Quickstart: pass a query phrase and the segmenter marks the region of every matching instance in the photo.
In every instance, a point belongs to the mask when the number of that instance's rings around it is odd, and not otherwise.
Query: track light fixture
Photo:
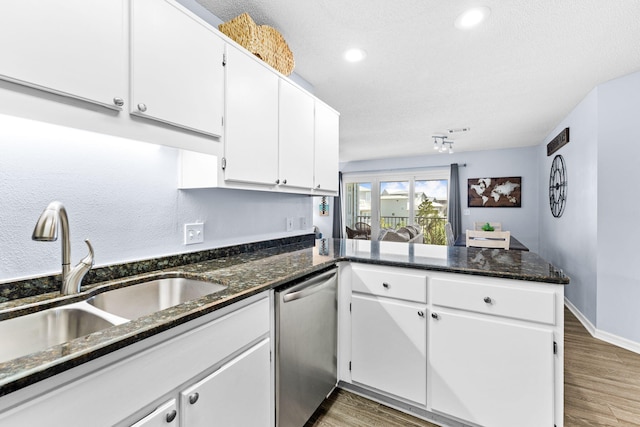
[[[454,141],[448,140],[447,141],[447,136],[433,136],[434,140],[434,144],[433,146],[434,150],[443,153],[447,151],[450,153],[448,154],[453,154],[453,145]]]

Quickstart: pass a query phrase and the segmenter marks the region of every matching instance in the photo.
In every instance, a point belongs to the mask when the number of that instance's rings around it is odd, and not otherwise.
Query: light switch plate
[[[187,245],[202,243],[204,240],[204,223],[193,223],[189,224],[185,224],[184,229],[184,244]]]
[[[302,230],[306,230],[307,228],[307,221],[306,217],[301,217],[299,218],[300,228]]]
[[[294,219],[291,217],[287,217],[286,220],[286,231],[292,231],[294,226]]]

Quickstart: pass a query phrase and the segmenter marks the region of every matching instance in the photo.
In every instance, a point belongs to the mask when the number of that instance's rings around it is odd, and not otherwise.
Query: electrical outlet
[[[470,215],[470,209],[464,209],[463,211],[463,215],[467,216]]]
[[[286,231],[292,231],[294,227],[294,219],[291,217],[287,217],[286,220]]]
[[[306,217],[301,217],[299,218],[300,228],[302,230],[306,230],[307,228],[307,221]]]
[[[204,223],[194,223],[190,224],[185,224],[184,229],[184,244],[187,245],[202,243],[204,240]]]

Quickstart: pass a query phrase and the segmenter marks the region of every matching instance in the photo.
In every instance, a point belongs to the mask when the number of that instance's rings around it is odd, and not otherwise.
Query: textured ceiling
[[[340,161],[431,154],[434,134],[446,134],[449,128],[471,127],[471,132],[450,135],[458,152],[538,145],[590,90],[602,82],[640,70],[640,0],[488,0],[484,1],[418,0],[321,0],[307,1],[285,0],[197,0],[223,22],[247,11],[257,23],[273,26],[283,34],[296,58],[295,72],[314,86],[316,95],[341,113]],[[455,18],[467,8],[480,5],[491,8],[489,19],[473,30],[461,31],[454,27]],[[343,52],[352,45],[365,49],[368,55],[364,63],[350,64],[341,59]]]

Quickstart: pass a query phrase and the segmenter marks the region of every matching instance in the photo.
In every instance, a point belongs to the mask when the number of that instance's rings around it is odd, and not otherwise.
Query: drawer
[[[432,305],[436,306],[447,307],[512,318],[555,325],[555,293],[551,291],[524,289],[516,285],[512,286],[504,285],[495,285],[470,281],[463,281],[433,278],[430,285]]]
[[[427,283],[427,274],[417,270],[412,270],[399,268],[362,265],[354,264],[352,267],[352,291],[368,294],[425,303],[427,302],[427,295],[426,291]]]

